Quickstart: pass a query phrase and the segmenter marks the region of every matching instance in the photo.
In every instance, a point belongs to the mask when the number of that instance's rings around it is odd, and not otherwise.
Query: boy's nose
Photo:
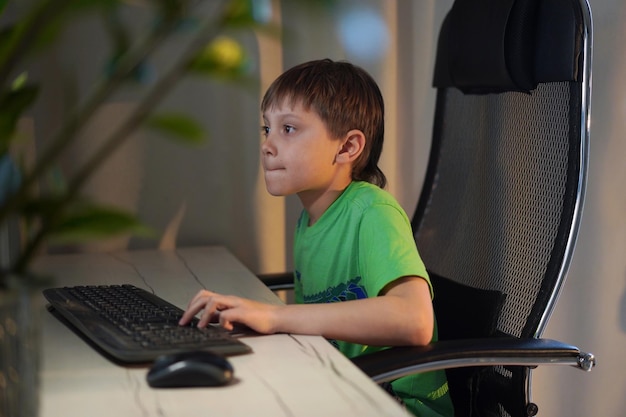
[[[261,144],[261,151],[262,155],[274,155],[275,153],[275,147],[273,143],[270,138],[270,134],[269,136],[265,137]]]

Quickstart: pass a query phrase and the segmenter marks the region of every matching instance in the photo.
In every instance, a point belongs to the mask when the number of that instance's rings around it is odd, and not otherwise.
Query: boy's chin
[[[280,197],[286,196],[287,194],[280,192],[278,192],[272,191],[268,189],[267,191],[271,196]]]
[[[268,186],[266,183],[266,189],[269,194],[273,196],[279,197],[280,196],[286,196],[287,194],[282,190],[277,187]]]

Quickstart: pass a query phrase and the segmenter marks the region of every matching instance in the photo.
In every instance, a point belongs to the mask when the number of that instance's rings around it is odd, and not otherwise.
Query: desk
[[[236,383],[220,388],[152,389],[145,382],[147,367],[125,367],[114,364],[91,348],[49,313],[45,312],[43,319],[43,353],[41,417],[95,417],[104,416],[137,417],[200,416],[356,416],[407,416],[397,403],[321,337],[282,334],[244,337],[243,341],[252,347],[254,353],[229,358],[235,369]],[[134,251],[110,253],[44,256],[37,261],[35,270],[55,276],[54,286],[97,284],[132,284],[149,290],[182,308],[202,286],[219,292],[234,294],[271,303],[282,302],[225,249],[220,247],[205,247],[164,251]]]

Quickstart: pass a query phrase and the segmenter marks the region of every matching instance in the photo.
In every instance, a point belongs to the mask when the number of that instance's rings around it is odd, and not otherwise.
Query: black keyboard
[[[147,291],[131,285],[107,285],[105,286],[79,286],[47,289],[42,292],[49,303],[48,309],[58,318],[85,338],[89,342],[116,361],[124,363],[140,363],[154,361],[158,356],[186,350],[208,350],[226,356],[252,352],[250,347],[222,328],[213,325],[202,329],[196,327],[197,319],[186,326],[179,326],[178,321],[183,314],[183,310]]]

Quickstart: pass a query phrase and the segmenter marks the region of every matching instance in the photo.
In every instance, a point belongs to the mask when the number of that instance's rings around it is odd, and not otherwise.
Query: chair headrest
[[[583,46],[582,35],[583,28],[582,17],[575,13],[571,0],[456,0],[443,23],[439,36],[434,79],[434,87],[456,87],[467,93],[475,94],[508,91],[530,92],[541,82],[564,81],[576,81],[582,72],[581,51]]]

